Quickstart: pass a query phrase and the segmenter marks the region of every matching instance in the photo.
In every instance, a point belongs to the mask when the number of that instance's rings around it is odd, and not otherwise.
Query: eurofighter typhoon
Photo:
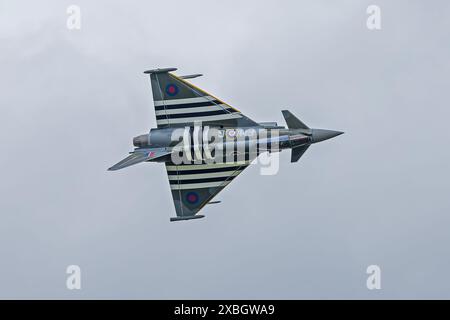
[[[170,221],[190,220],[205,217],[197,213],[207,204],[218,203],[212,199],[261,154],[279,152],[285,149],[291,149],[291,162],[297,162],[310,145],[338,136],[344,132],[320,129],[311,129],[287,110],[281,111],[288,127],[278,126],[276,122],[256,122],[228,104],[195,86],[186,80],[201,76],[200,74],[181,76],[175,75],[176,67],[144,71],[149,74],[152,89],[157,128],[152,128],[149,133],[137,136],[133,140],[134,149],[129,156],[107,170],[117,170],[143,162],[161,162],[165,164],[177,217],[171,217]]]

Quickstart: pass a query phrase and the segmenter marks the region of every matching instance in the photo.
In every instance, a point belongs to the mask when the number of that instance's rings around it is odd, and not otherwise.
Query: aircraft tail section
[[[109,168],[108,169],[109,171],[113,171],[121,169],[143,162],[147,160],[147,155],[143,153],[132,153],[127,157],[116,164]]]
[[[119,170],[136,164],[147,161],[152,161],[162,157],[166,156],[171,153],[164,150],[154,149],[137,149],[127,157],[111,167],[107,170],[112,171]]]

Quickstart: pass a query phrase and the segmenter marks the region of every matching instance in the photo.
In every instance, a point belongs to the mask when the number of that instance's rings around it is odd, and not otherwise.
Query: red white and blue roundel
[[[170,83],[166,86],[165,91],[169,96],[174,96],[178,94],[179,90],[179,89],[175,84],[171,83]]]
[[[194,192],[190,192],[186,194],[186,201],[191,204],[195,204],[198,203],[199,199],[199,197],[198,193]]]

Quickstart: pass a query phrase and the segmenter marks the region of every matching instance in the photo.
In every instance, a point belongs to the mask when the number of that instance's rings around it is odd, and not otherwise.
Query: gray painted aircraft
[[[267,122],[257,123],[229,105],[187,81],[202,75],[177,76],[173,73],[177,68],[166,68],[145,71],[149,75],[152,88],[157,128],[152,128],[149,133],[138,136],[133,139],[134,149],[129,156],[107,170],[117,170],[143,162],[161,162],[165,163],[177,217],[170,218],[171,221],[189,220],[205,217],[197,213],[207,204],[220,203],[212,199],[263,152],[277,152],[291,148],[291,162],[297,162],[310,145],[338,136],[344,132],[321,129],[311,129],[287,110],[281,111],[288,127],[278,126],[276,122]],[[208,143],[215,146],[215,152],[209,152]]]

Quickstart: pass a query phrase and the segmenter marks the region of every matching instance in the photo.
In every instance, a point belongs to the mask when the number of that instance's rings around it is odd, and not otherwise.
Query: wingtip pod
[[[204,218],[204,215],[194,215],[192,216],[185,216],[171,217],[170,220],[171,222],[178,221],[183,221],[187,220],[196,219]]]
[[[164,73],[176,71],[178,69],[176,68],[156,68],[158,69],[153,69],[145,71],[144,70],[144,74],[160,73]]]

